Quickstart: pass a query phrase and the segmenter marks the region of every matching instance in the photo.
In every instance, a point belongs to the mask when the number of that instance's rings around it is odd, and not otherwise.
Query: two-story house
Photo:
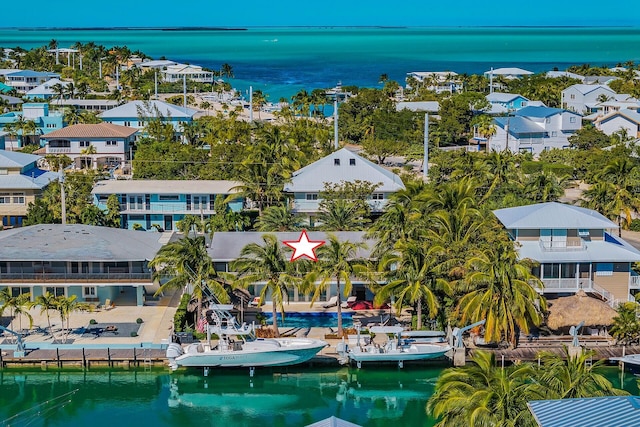
[[[162,233],[144,233],[136,231],[76,224],[40,224],[0,232],[0,288],[8,288],[12,295],[30,293],[32,301],[47,292],[68,297],[75,295],[79,301],[104,304],[108,298],[117,305],[144,305],[145,296],[158,288],[152,279],[152,272],[147,265],[161,247]]]
[[[568,138],[581,128],[582,124],[580,115],[571,111],[561,109],[545,107],[528,106],[516,111],[512,117],[495,117],[494,122],[496,133],[488,139],[488,151],[498,151],[509,150],[513,152],[528,151],[537,156],[543,151],[555,148],[565,148],[570,146]]]
[[[131,101],[125,104],[121,105],[99,114],[99,117],[105,122],[137,129],[143,129],[150,120],[160,119],[163,124],[171,124],[174,128],[176,133],[182,134],[182,124],[192,122],[193,118],[197,111],[195,110],[174,105],[162,101],[154,100],[149,101]]]
[[[585,115],[593,113],[597,111],[597,104],[604,101],[616,99],[616,92],[606,85],[576,84],[564,89],[561,93],[561,102],[562,108],[567,109]]]
[[[488,114],[500,114],[509,113],[527,106],[530,105],[530,100],[523,96],[518,94],[494,92],[487,95],[486,96],[487,101],[491,104],[491,109]]]
[[[51,72],[41,72],[30,70],[15,70],[12,72],[5,74],[5,83],[21,93],[25,93],[35,88],[45,82],[53,78],[60,78],[59,74]]]
[[[22,111],[13,111],[0,115],[0,129],[2,129],[8,124],[20,121],[33,121],[36,127],[35,134],[29,135],[32,143],[37,143],[40,136],[62,128],[64,124],[64,114],[59,111],[50,111],[47,103],[24,103],[22,106]],[[22,147],[24,138],[23,131],[19,129],[18,134],[18,138],[14,147]]]
[[[20,227],[27,214],[28,204],[34,201],[49,184],[59,178],[58,173],[41,170],[37,166],[37,161],[42,158],[36,155],[0,150],[0,219],[3,227]]]
[[[632,299],[631,293],[640,290],[640,283],[631,269],[631,264],[640,260],[640,252],[612,232],[620,227],[596,211],[570,205],[553,202],[495,210],[494,214],[503,225],[516,243],[520,258],[527,258],[540,263],[533,270],[533,274],[541,279],[545,287],[538,290],[541,294],[554,296],[575,293],[580,289],[598,295],[612,305]]]
[[[459,78],[457,73],[448,71],[432,72],[426,71],[424,72],[411,72],[407,73],[407,80],[415,79],[428,90],[433,91],[438,94],[443,93],[455,93],[463,91],[463,81]],[[410,83],[407,83],[407,89],[411,89]]]
[[[72,125],[50,133],[41,137],[41,144],[46,148],[46,154],[63,154],[71,158],[77,168],[92,168],[105,167],[109,168],[119,166],[124,167],[125,163],[130,160],[130,148],[138,129],[107,123],[99,123],[97,124],[80,124]]]
[[[185,78],[192,81],[204,83],[212,83],[214,78],[213,72],[207,71],[200,66],[183,64],[175,64],[166,66],[162,71],[162,79],[166,82],[174,83],[175,82],[182,82],[184,77]]]
[[[318,212],[320,203],[322,199],[320,194],[324,189],[326,184],[334,185],[349,182],[362,181],[377,185],[369,201],[372,212],[381,212],[388,201],[390,195],[405,188],[401,178],[394,173],[346,149],[343,148],[293,173],[291,179],[284,187],[284,192],[293,199],[292,211],[311,215]]]
[[[597,128],[607,135],[611,135],[616,132],[622,131],[626,131],[627,136],[634,138],[640,138],[640,113],[635,109],[621,109],[611,111],[610,113],[596,119],[594,123]]]
[[[56,96],[58,94],[53,89],[55,85],[59,85],[66,89],[72,82],[63,81],[57,78],[53,78],[48,80],[34,88],[26,92],[25,97],[31,100],[40,99],[48,100]]]
[[[129,229],[140,228],[147,230],[158,228],[168,231],[175,229],[175,224],[188,215],[196,215],[205,219],[215,214],[214,208],[216,196],[226,197],[239,192],[235,188],[242,184],[236,181],[192,180],[110,180],[97,182],[92,192],[94,199],[94,204],[100,208],[106,211],[108,197],[113,194],[117,196],[120,202],[121,227]],[[229,203],[229,208],[235,212],[239,212],[243,207],[243,200],[239,198]]]

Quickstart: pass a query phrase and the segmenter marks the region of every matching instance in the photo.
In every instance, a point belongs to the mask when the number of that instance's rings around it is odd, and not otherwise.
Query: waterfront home
[[[177,63],[173,61],[169,60],[150,60],[146,61],[143,61],[134,65],[140,68],[144,71],[153,70],[161,70],[165,68],[170,66],[177,65]]]
[[[574,73],[566,71],[550,71],[545,74],[545,77],[550,78],[560,78],[564,77],[578,80],[583,83],[585,79],[585,76],[584,76]]]
[[[571,426],[590,427],[613,426],[640,427],[640,396],[604,396],[602,397],[574,398],[529,401],[527,404],[539,427],[562,427]]]
[[[216,272],[233,272],[232,262],[241,257],[241,250],[250,243],[264,245],[263,236],[267,234],[275,235],[278,241],[299,241],[300,232],[276,232],[272,233],[256,232],[216,232],[207,251],[213,261]],[[368,259],[375,245],[375,241],[366,239],[364,231],[333,232],[340,242],[364,243],[365,247],[356,250],[355,259]],[[366,281],[353,278],[353,295],[359,300],[373,300],[373,295],[366,287]],[[290,287],[288,296],[290,302],[296,302],[311,301],[311,296],[300,293],[297,287]],[[338,292],[333,279],[325,292],[316,303],[319,304],[323,301],[327,301]],[[327,232],[307,232],[310,241],[327,241]],[[258,296],[264,287],[264,282],[251,284],[248,289],[253,296]],[[290,249],[282,243],[283,248]]]
[[[455,93],[463,91],[463,82],[458,77],[457,73],[449,71],[432,72],[425,71],[423,72],[411,72],[407,73],[407,80],[415,79],[428,90],[436,92],[437,94],[444,93]],[[411,89],[410,83],[406,83],[406,88]]]
[[[74,98],[70,99],[61,99],[51,100],[49,104],[59,108],[68,107],[74,107],[80,111],[93,112],[101,112],[110,110],[122,104],[122,102],[117,100],[103,99],[81,99]]]
[[[77,168],[111,168],[119,166],[124,167],[126,161],[130,161],[131,149],[137,129],[106,123],[80,124],[72,125],[50,133],[41,137],[41,143],[45,148],[46,154],[62,154],[71,158]]]
[[[401,178],[394,173],[368,160],[345,148],[343,148],[293,173],[291,179],[284,187],[284,192],[292,198],[292,212],[308,214],[312,223],[313,214],[317,213],[322,199],[320,194],[324,189],[326,184],[334,185],[349,182],[362,181],[377,185],[368,202],[373,213],[381,212],[386,204],[391,194],[405,188]]]
[[[157,287],[152,280],[152,273],[147,264],[161,248],[162,233],[150,233],[77,224],[40,224],[0,232],[0,288],[8,288],[12,295],[30,293],[32,301],[47,292],[68,297],[75,295],[79,301],[90,302],[103,305],[109,300],[116,305],[144,305],[145,294],[152,294]]]
[[[5,74],[5,83],[21,93],[25,93],[35,88],[45,82],[51,79],[60,77],[59,74],[51,72],[42,72],[30,70],[13,70],[13,72],[9,72]]]
[[[189,108],[185,108],[157,100],[149,101],[132,101],[99,114],[99,117],[105,122],[138,129],[143,129],[150,120],[159,120],[164,124],[171,124],[179,135],[182,133],[182,124],[191,122],[197,111]]]
[[[48,80],[34,88],[26,92],[25,97],[32,100],[41,99],[48,100],[58,95],[53,88],[56,85],[60,85],[66,89],[72,82],[66,82],[61,80],[57,78],[53,78]]]
[[[604,76],[585,76],[584,80],[584,84],[595,85],[607,85],[613,81],[619,79],[619,77],[612,76],[608,75]]]
[[[58,179],[58,173],[41,170],[36,166],[40,156],[10,151],[0,150],[0,219],[3,227],[12,227],[21,226],[27,214],[28,204],[34,201],[51,182]]]
[[[4,103],[8,109],[14,109],[16,108],[23,103],[22,99],[16,97],[5,95],[0,95],[0,105],[1,107]],[[0,112],[7,112],[7,109],[3,110],[5,111],[0,110]]]
[[[576,84],[564,89],[561,93],[561,104],[563,108],[582,114],[589,114],[597,111],[597,104],[604,101],[616,99],[616,92],[607,86],[599,84],[598,85],[584,84]]]
[[[622,109],[610,111],[612,112],[596,119],[595,122],[595,127],[607,135],[612,135],[613,133],[622,131],[632,138],[640,138],[640,114],[637,109]]]
[[[204,83],[212,83],[214,76],[212,72],[204,70],[202,67],[193,65],[179,64],[173,64],[165,67],[161,72],[163,81],[170,83],[182,82],[184,77],[185,78],[192,81]]]
[[[108,197],[113,194],[117,196],[120,202],[121,227],[128,229],[140,228],[146,230],[161,229],[167,231],[174,230],[176,223],[188,215],[195,215],[205,219],[215,214],[215,197],[220,196],[225,197],[239,192],[235,188],[242,184],[236,181],[192,180],[110,180],[97,182],[92,191],[95,205],[106,211]],[[239,198],[229,202],[229,208],[235,212],[239,212],[243,207],[243,200]]]
[[[530,100],[519,94],[492,92],[485,97],[491,105],[491,110],[487,113],[492,114],[502,114],[511,112],[530,105]]]
[[[474,139],[478,141],[479,150],[483,144],[487,144],[487,151],[497,151],[510,150],[515,153],[527,151],[535,155],[539,154],[543,151],[555,148],[566,148],[570,146],[568,139],[582,126],[581,116],[571,111],[556,108],[529,106],[517,110],[512,117],[494,117],[495,134],[487,140],[475,130]]]
[[[515,244],[520,258],[527,258],[540,263],[533,268],[533,274],[541,280],[545,287],[538,290],[541,294],[555,296],[573,294],[581,289],[588,293],[597,295],[612,306],[624,302],[634,300],[632,294],[640,290],[639,276],[631,269],[633,263],[640,261],[640,252],[613,232],[619,229],[617,225],[596,211],[572,205],[551,202],[511,208],[499,209],[493,212],[508,232]]]
[[[513,67],[507,67],[505,68],[501,68],[491,69],[483,73],[485,77],[489,79],[499,76],[505,79],[510,80],[522,78],[522,77],[535,74],[532,72],[521,68]]]
[[[62,128],[64,124],[64,115],[61,111],[49,111],[49,105],[45,103],[24,103],[22,106],[22,111],[11,112],[0,115],[0,129],[3,129],[6,124],[13,123],[20,121],[34,121],[36,128],[34,135],[28,135],[31,139],[31,143],[37,143],[40,136]],[[14,148],[22,147],[24,136],[22,130],[19,130],[17,134],[18,138]]]

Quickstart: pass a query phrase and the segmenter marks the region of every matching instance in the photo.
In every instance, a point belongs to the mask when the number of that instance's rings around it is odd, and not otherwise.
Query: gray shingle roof
[[[494,214],[507,229],[618,229],[617,225],[596,211],[576,206],[554,202],[550,202],[510,208],[500,209],[493,211]]]
[[[324,183],[337,184],[343,181],[352,182],[357,180],[370,182],[374,184],[382,183],[375,191],[388,192],[395,192],[405,188],[399,176],[388,170],[348,150],[343,148],[293,173],[290,183],[285,184],[284,192],[318,192],[324,190]],[[350,164],[355,159],[355,165]],[[335,164],[337,159],[340,164]]]
[[[208,253],[214,261],[226,262],[234,260],[239,258],[241,251],[247,244],[252,243],[263,244],[262,236],[266,234],[274,234],[280,242],[285,241],[298,240],[301,232],[277,232],[273,233],[255,232],[216,232],[213,237]],[[364,238],[365,232],[349,232],[341,231],[332,233],[341,241],[348,241],[355,243],[364,241],[367,247],[362,249],[357,249],[356,258],[368,258],[376,242]],[[307,232],[310,241],[326,240],[326,232]]]
[[[231,194],[239,191],[231,189],[242,184],[236,181],[220,180],[108,180],[97,182],[92,191],[92,194],[123,194],[127,193],[170,194]]]
[[[571,426],[590,427],[615,426],[634,427],[640,427],[640,396],[613,396],[609,397],[599,397],[532,401],[527,403],[539,427],[567,427]]]
[[[361,427],[361,425],[352,423],[336,417],[332,416],[330,417],[308,425],[305,427]]]
[[[159,240],[162,234],[156,233],[83,225],[42,224],[0,231],[0,260],[5,261],[140,261],[151,260],[162,246]]]

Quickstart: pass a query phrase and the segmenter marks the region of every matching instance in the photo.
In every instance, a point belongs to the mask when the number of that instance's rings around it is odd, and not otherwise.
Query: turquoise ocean
[[[232,84],[244,92],[250,85],[268,94],[271,101],[278,101],[280,97],[289,97],[300,89],[331,88],[337,84],[376,87],[381,73],[402,83],[407,73],[413,71],[454,71],[458,73],[483,73],[491,68],[514,66],[537,72],[579,64],[606,65],[611,66],[628,61],[640,62],[640,27],[445,27],[439,28],[297,27],[292,28],[252,28],[236,31],[198,29],[0,29],[0,47],[15,47],[31,48],[48,44],[51,39],[57,40],[60,47],[68,47],[77,42],[93,42],[109,46],[127,46],[132,50],[139,50],[155,58],[163,56],[168,59],[218,69],[222,63],[231,63],[235,74]]]

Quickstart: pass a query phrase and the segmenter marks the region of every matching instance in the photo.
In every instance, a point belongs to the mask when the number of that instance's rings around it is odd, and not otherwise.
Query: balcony
[[[210,215],[215,214],[215,211],[210,209],[208,204],[204,205],[191,205],[188,210],[185,202],[181,203],[151,203],[148,210],[144,204],[140,205],[129,205],[121,204],[121,214],[179,214],[200,215],[201,213],[204,215]]]
[[[0,283],[15,282],[36,282],[49,283],[72,282],[77,283],[100,282],[151,282],[151,273],[119,273],[115,272],[103,273],[33,273],[26,272],[22,273],[3,273],[0,273]]]
[[[295,200],[293,203],[293,212],[303,213],[306,212],[318,212],[321,200]],[[389,200],[385,199],[380,200],[366,200],[372,212],[382,212],[384,208],[388,201]]]
[[[564,278],[560,279],[541,279],[545,289],[535,289],[541,293],[553,293],[572,292],[576,292],[581,289],[588,291],[592,290],[594,285],[590,279],[586,278]]]
[[[549,240],[545,240],[539,239],[539,245],[543,251],[552,252],[580,251],[587,250],[587,246],[585,241],[578,237],[570,237],[565,240],[559,240],[553,241]]]
[[[71,153],[71,148],[69,147],[56,148],[52,147],[48,147],[47,149],[47,153],[50,154],[66,154]]]

